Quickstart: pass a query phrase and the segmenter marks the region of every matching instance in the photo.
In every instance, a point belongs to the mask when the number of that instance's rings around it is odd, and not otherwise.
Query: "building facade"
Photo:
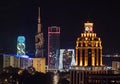
[[[44,58],[33,58],[33,67],[34,67],[36,71],[44,73],[46,72],[45,68],[46,64],[46,59]]]
[[[71,66],[75,65],[75,50],[73,49],[60,49],[60,53],[59,62],[59,69],[62,70],[70,69]]]
[[[48,68],[51,69],[58,69],[59,67],[59,59],[60,45],[60,27],[54,26],[50,26],[52,27],[48,27]]]
[[[30,56],[25,55],[17,56],[19,55],[15,56],[17,55],[4,54],[0,56],[0,62],[1,60],[0,67],[1,68],[9,67],[10,66],[15,68],[26,69],[31,66],[32,66],[32,59],[28,57]]]

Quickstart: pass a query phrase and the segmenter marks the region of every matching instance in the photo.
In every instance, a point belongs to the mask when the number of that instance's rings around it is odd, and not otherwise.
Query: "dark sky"
[[[0,49],[6,49],[6,48],[10,49],[14,52],[16,52],[16,45],[17,41],[16,40],[18,35],[24,35],[26,38],[26,47],[27,51],[34,51],[34,35],[36,34],[37,30],[37,24],[38,8],[40,5],[41,9],[41,19],[42,29],[44,34],[45,40],[45,47],[47,50],[47,28],[50,26],[57,26],[61,27],[61,48],[75,48],[75,45],[76,39],[84,30],[83,26],[84,22],[89,21],[94,23],[94,32],[96,32],[98,37],[101,37],[102,41],[103,49],[103,53],[120,53],[120,27],[120,7],[119,2],[105,1],[95,1],[90,0],[90,2],[88,1],[83,1],[79,0],[79,2],[56,1],[53,1],[49,0],[48,2],[43,0],[44,1],[36,0],[7,0],[9,1],[2,0],[4,1],[0,1]]]

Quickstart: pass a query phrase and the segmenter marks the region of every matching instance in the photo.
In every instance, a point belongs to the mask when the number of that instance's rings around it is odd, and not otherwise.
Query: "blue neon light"
[[[18,36],[17,41],[20,43],[24,43],[25,41],[25,37],[23,36]]]

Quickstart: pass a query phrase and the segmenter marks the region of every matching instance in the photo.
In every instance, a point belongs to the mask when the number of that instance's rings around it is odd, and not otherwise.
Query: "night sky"
[[[57,1],[57,0],[53,2],[50,0],[48,2],[37,0],[10,0],[7,1],[3,0],[4,1],[0,1],[0,49],[9,49],[15,53],[16,51],[17,36],[22,35],[26,36],[26,50],[29,52],[33,52],[35,51],[34,40],[34,36],[37,32],[37,23],[38,11],[38,7],[42,8],[41,9],[41,18],[42,30],[44,34],[45,42],[45,48],[47,51],[47,30],[49,26],[59,26],[61,29],[61,48],[75,48],[75,45],[76,39],[84,30],[84,22],[89,21],[94,23],[94,27],[93,29],[95,33],[96,31],[98,38],[99,36],[102,40],[103,50],[103,54],[116,53],[120,53],[120,27],[120,7],[119,2],[103,1],[104,2],[94,1],[96,2],[89,0],[92,2],[87,1],[71,2],[67,2]]]

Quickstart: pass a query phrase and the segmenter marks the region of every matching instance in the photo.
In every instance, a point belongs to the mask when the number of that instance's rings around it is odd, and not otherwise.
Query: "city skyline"
[[[27,50],[31,50],[34,51],[35,47],[35,35],[37,32],[37,23],[38,11],[38,7],[42,8],[41,9],[41,21],[42,29],[44,34],[45,42],[45,46],[47,46],[47,30],[49,26],[60,26],[61,30],[61,38],[60,42],[61,44],[61,48],[75,48],[76,43],[76,39],[83,31],[84,33],[84,24],[87,20],[94,23],[93,31],[97,33],[99,37],[101,37],[102,42],[103,46],[103,53],[119,53],[120,49],[119,42],[120,44],[119,35],[119,30],[120,32],[119,23],[120,15],[119,17],[120,5],[119,7],[117,2],[93,2],[83,1],[76,3],[71,3],[69,2],[68,4],[61,2],[40,2],[39,0],[31,1],[17,1],[13,0],[13,1],[7,3],[3,1],[3,3],[1,0],[0,15],[0,29],[1,27],[0,36],[1,41],[0,44],[0,49],[9,48],[13,49],[14,52],[16,52],[17,36],[24,35],[26,38],[26,46]]]

